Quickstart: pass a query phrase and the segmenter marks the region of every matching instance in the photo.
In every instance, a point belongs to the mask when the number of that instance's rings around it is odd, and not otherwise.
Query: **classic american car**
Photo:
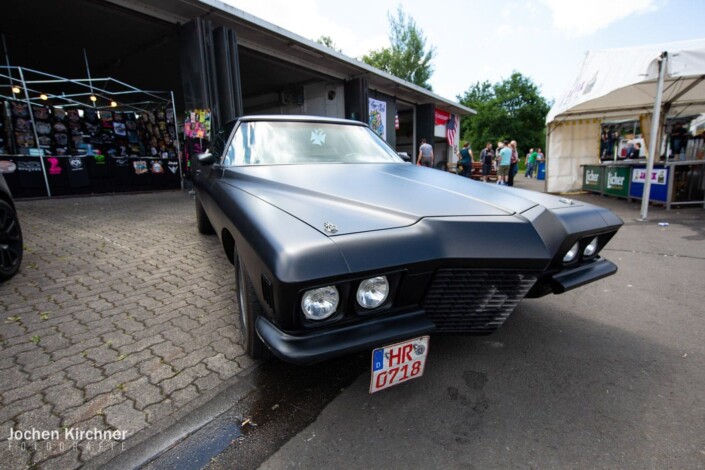
[[[243,345],[250,356],[258,358],[268,350],[282,360],[306,365],[345,354],[411,340],[393,354],[408,356],[426,351],[428,342],[414,341],[431,333],[489,334],[501,326],[522,299],[562,293],[615,273],[618,267],[598,254],[623,223],[609,210],[556,196],[477,182],[449,173],[406,163],[365,124],[353,121],[305,116],[250,116],[228,123],[215,135],[208,151],[195,157],[192,165],[198,231],[217,234],[234,269]]]
[[[7,184],[1,172],[0,175],[0,282],[7,280],[16,274],[20,266],[23,254],[23,242],[21,229],[11,194]]]

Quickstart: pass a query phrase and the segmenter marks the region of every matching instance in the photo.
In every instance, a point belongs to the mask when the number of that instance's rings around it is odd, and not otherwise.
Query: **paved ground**
[[[128,438],[146,427],[185,408],[195,397],[199,398],[251,364],[239,345],[234,313],[234,275],[216,238],[197,234],[192,197],[181,191],[150,194],[89,197],[17,202],[17,207],[24,233],[26,250],[20,274],[0,287],[0,468],[19,469],[38,464],[39,468],[73,468],[104,451],[119,452],[120,441],[93,441],[64,433],[96,429],[126,431]],[[58,431],[60,439],[9,441],[10,430]]]

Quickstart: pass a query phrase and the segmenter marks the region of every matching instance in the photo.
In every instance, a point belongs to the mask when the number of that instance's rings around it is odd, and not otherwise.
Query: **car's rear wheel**
[[[0,200],[0,281],[3,281],[15,275],[19,269],[23,254],[23,240],[20,225],[15,210],[6,201]]]
[[[214,234],[215,231],[204,210],[198,194],[196,194],[195,199],[196,214],[197,222],[197,226],[199,233],[208,235],[209,234]]]
[[[261,313],[261,307],[257,298],[251,281],[243,266],[242,262],[237,258],[235,263],[236,277],[237,296],[239,307],[240,329],[243,349],[252,359],[260,359],[266,356],[266,348],[257,334],[255,327],[255,322]]]

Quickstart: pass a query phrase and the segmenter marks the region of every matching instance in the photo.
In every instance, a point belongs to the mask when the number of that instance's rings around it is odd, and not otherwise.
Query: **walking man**
[[[421,144],[419,148],[419,155],[417,161],[417,165],[422,165],[428,167],[433,168],[434,158],[433,147],[427,143],[426,139],[421,139]]]

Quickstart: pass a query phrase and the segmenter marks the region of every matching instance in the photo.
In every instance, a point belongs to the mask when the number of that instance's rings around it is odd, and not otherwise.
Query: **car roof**
[[[345,119],[306,115],[250,115],[237,118],[236,121],[244,122],[265,121],[290,122],[303,122],[328,123],[350,125],[356,125],[365,127],[369,127],[366,123],[358,121]]]

